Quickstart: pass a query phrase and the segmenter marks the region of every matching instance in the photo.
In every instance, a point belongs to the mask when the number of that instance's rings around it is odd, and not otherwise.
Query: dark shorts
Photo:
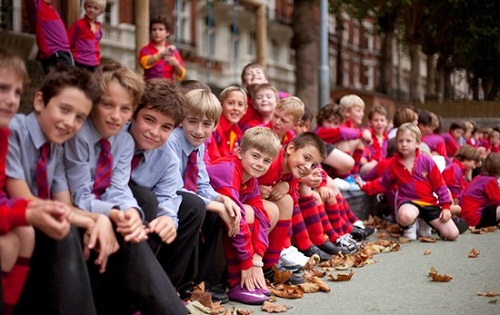
[[[327,156],[332,152],[333,152],[334,149],[335,151],[335,146],[331,144],[327,143],[324,144],[326,145]]]
[[[481,214],[481,218],[479,222],[476,226],[476,228],[479,228],[493,226],[497,225],[499,218],[497,218],[496,213],[497,206],[491,206],[483,209]]]
[[[66,51],[57,51],[49,57],[44,59],[40,59],[41,64],[46,74],[50,71],[50,67],[60,62],[62,62],[70,65],[74,65],[74,61],[72,56],[70,52]]]
[[[423,219],[426,223],[430,224],[430,221],[432,221],[439,218],[440,214],[442,210],[439,206],[422,206],[417,204],[417,203],[410,201],[405,201],[407,202],[403,202],[400,206],[404,204],[410,204],[418,208],[419,212],[418,218],[419,218]]]

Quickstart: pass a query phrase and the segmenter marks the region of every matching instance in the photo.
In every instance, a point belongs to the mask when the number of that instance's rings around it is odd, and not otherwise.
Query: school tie
[[[134,155],[132,160],[131,163],[131,173],[133,172],[140,162],[144,155],[142,152],[141,152]]]
[[[110,150],[110,142],[106,139],[101,139],[99,142],[101,149],[100,155],[99,155],[96,167],[93,189],[92,193],[99,199],[101,196],[109,186],[111,182],[111,178],[112,170],[113,159]]]
[[[197,156],[198,150],[193,150],[190,155],[189,155],[187,164],[184,175],[184,188],[195,193],[197,192],[197,181],[198,173]]]
[[[50,192],[48,180],[47,169],[47,165],[50,154],[50,143],[46,143],[41,146],[40,151],[40,155],[37,161],[35,173],[36,179],[36,184],[38,192],[38,197],[42,199],[50,199]]]

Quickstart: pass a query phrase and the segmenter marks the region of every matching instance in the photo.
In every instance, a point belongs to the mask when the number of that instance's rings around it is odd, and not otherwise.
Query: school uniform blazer
[[[204,159],[205,149],[205,145],[203,144],[198,147],[192,146],[185,137],[182,128],[178,127],[172,132],[167,141],[167,145],[174,153],[174,154],[180,158],[179,171],[183,180],[189,156],[193,150],[198,149],[197,156],[198,173],[197,184],[197,195],[207,204],[211,201],[215,200],[220,195],[211,186]],[[178,190],[183,189],[184,182],[176,189]]]
[[[446,184],[452,194],[452,198],[460,198],[461,194],[464,189],[468,184],[465,178],[465,166],[461,162],[456,159],[453,159],[452,162],[447,165],[442,174]]]
[[[76,136],[69,140],[65,143],[64,160],[69,187],[74,204],[80,208],[85,209],[91,212],[108,215],[111,209],[125,210],[129,208],[136,208],[140,213],[143,218],[144,216],[128,185],[130,177],[131,166],[131,162],[134,152],[134,142],[131,135],[125,130],[120,131],[117,135],[108,138],[111,145],[111,152],[113,160],[111,184],[104,192],[99,199],[92,193],[97,163],[101,149],[99,143],[102,137],[92,124],[91,120],[88,118]]]
[[[182,201],[182,197],[176,193],[183,185],[183,180],[179,172],[179,168],[180,160],[165,143],[162,147],[143,152],[144,156],[132,172],[130,180],[137,185],[148,188],[154,192],[157,198],[158,203],[157,216],[169,216],[173,221],[177,229],[179,223],[178,214],[179,208]]]
[[[463,192],[462,197],[459,203],[462,210],[460,216],[461,217],[466,220],[469,226],[476,226],[480,221],[483,209],[489,207],[494,206],[496,207],[500,205],[500,188],[496,178],[491,176],[477,175],[471,182]]]

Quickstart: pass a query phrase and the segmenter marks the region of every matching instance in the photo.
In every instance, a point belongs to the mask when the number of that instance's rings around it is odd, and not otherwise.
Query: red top
[[[144,79],[146,80],[154,78],[160,78],[173,79],[175,70],[175,68],[167,62],[162,59],[157,60],[152,66],[148,67],[145,66],[147,60],[150,56],[158,53],[159,51],[155,46],[152,40],[149,44],[141,48],[139,55],[139,63],[144,69]],[[175,50],[174,53],[175,58],[177,59],[183,70],[181,75],[177,76],[177,80],[182,80],[185,74],[185,70],[183,61],[181,56],[178,50]],[[169,45],[167,42],[165,46],[166,49]]]
[[[100,65],[100,48],[99,43],[103,36],[102,32],[101,23],[95,20],[96,28],[95,34],[91,28],[91,23],[87,16],[86,16],[72,24],[68,30],[68,39],[69,37],[71,51],[75,62],[85,65],[95,67]]]
[[[452,194],[452,198],[457,199],[461,197],[462,192],[468,184],[468,183],[465,177],[465,167],[462,162],[458,161],[457,159],[453,159],[451,163],[449,163],[443,171],[443,177],[447,186]]]
[[[487,207],[494,206],[496,207],[500,205],[500,188],[496,178],[495,177],[479,175],[475,177],[463,192],[461,200],[460,199],[461,212],[460,216],[467,221],[469,226],[476,226],[480,221],[483,209]]]
[[[238,147],[240,140],[242,136],[242,132],[238,126],[229,122],[224,116],[221,116],[220,121],[218,125],[207,142],[206,143],[206,152],[209,156],[211,161],[214,161],[219,158],[233,154],[235,149]]]

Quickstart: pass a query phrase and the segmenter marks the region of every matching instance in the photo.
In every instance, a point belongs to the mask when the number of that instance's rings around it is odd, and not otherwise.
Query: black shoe
[[[210,294],[211,294],[213,303],[214,302],[221,302],[221,304],[224,304],[229,302],[228,294],[227,293],[224,286],[222,285],[216,285],[218,286],[213,286],[206,288],[206,292]]]
[[[305,281],[303,278],[303,277],[297,275],[291,274],[291,276],[286,282],[285,280],[285,284],[296,285],[303,283],[305,283]],[[271,284],[274,283],[274,272],[273,268],[268,268],[270,269],[264,270],[264,276]],[[284,269],[280,268],[280,271],[288,271],[286,270],[282,270]]]
[[[365,227],[364,229],[356,226],[353,226],[353,228],[350,233],[355,240],[359,242],[366,239],[367,238],[376,232],[376,229],[371,227]]]
[[[462,234],[469,229],[469,227],[467,223],[464,219],[457,217],[453,218],[453,220],[456,225],[458,229],[460,234]]]
[[[319,256],[321,262],[327,261],[333,256],[325,252],[319,248],[314,245],[312,245],[312,246],[305,250],[300,250],[304,255],[310,257],[316,254]]]
[[[326,253],[332,255],[336,255],[343,250],[332,243],[328,240],[326,242],[322,244],[317,246],[317,247]]]

